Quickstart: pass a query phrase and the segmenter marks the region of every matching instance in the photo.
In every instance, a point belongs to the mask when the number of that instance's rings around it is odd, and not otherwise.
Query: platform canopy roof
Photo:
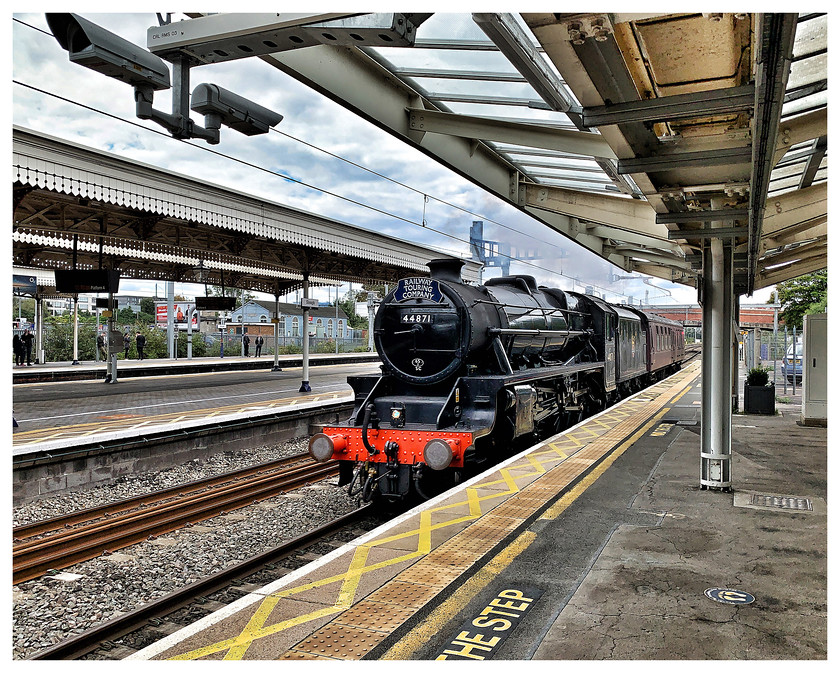
[[[636,271],[692,285],[702,271],[702,250],[714,236],[734,245],[736,292],[750,294],[756,289],[827,266],[827,14],[695,13],[663,14],[646,13],[394,14],[339,15],[226,14],[190,15],[174,32],[165,26],[149,28],[148,48],[166,60],[187,55],[197,63],[213,63],[255,55],[343,105],[627,271]]]
[[[18,127],[14,127],[12,161],[13,189],[13,264],[20,269],[118,269],[123,277],[144,280],[210,284],[249,289],[280,295],[301,287],[304,271],[313,285],[325,285],[346,282],[392,283],[404,276],[428,274],[427,261],[452,255],[243,193]],[[36,274],[40,295],[54,294],[54,277],[49,272]],[[477,281],[480,264],[467,260],[462,274],[466,281]]]

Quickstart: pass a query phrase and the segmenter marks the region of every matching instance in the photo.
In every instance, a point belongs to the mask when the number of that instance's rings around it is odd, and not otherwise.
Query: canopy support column
[[[704,334],[702,349],[702,422],[701,445],[701,487],[718,489],[727,491],[731,490],[731,453],[732,375],[732,324],[734,301],[733,278],[733,254],[731,245],[718,238],[712,238],[705,247],[703,254],[703,316]]]
[[[309,275],[308,271],[303,271],[303,286],[302,317],[303,327],[302,350],[302,359],[303,363],[302,382],[298,392],[311,392],[311,388],[309,384],[309,308],[308,304],[309,294]]]

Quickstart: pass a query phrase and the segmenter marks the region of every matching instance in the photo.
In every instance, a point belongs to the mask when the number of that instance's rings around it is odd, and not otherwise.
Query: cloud
[[[609,284],[610,273],[619,271],[591,253],[382,130],[257,58],[192,68],[190,86],[211,81],[285,115],[276,132],[249,138],[223,127],[221,144],[211,148],[200,141],[184,142],[173,139],[157,124],[136,119],[131,87],[72,63],[49,31],[43,14],[21,13],[13,24],[13,80],[13,123],[51,135],[341,221],[458,254],[469,254],[469,231],[472,220],[485,220],[485,236],[517,249],[539,248],[541,259],[511,265],[512,272],[536,275],[544,284],[565,287],[572,283],[558,273],[580,277],[581,281],[620,293],[639,295],[637,284]],[[154,13],[83,14],[88,19],[145,48],[147,28],[158,23]],[[481,38],[485,37],[467,15],[435,15],[422,28],[428,34]],[[407,54],[406,66],[464,68],[475,55],[467,52],[443,55],[430,49]],[[482,68],[493,58],[491,69],[511,68],[499,55],[480,54]],[[154,107],[168,112],[171,108],[171,92],[157,92]],[[695,291],[656,281],[675,293],[685,291],[693,297]]]

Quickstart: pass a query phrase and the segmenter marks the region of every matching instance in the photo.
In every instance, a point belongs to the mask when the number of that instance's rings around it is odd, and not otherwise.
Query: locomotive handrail
[[[495,301],[477,299],[472,302],[472,306],[479,304],[487,304],[495,306],[515,308],[525,310],[529,312],[539,310],[545,312],[551,312],[572,313],[587,316],[590,314],[584,312],[556,307],[529,306],[512,304]]]
[[[494,335],[519,335],[542,336],[581,336],[594,334],[593,330],[552,330],[530,329],[508,328],[494,328],[488,328],[488,333]]]

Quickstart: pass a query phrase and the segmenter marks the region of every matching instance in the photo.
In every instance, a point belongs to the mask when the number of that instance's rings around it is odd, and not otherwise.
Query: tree
[[[153,298],[149,297],[143,297],[140,302],[140,312],[153,316],[155,315],[156,311],[155,302]]]
[[[116,318],[118,323],[128,325],[133,325],[135,322],[137,317],[133,310],[128,307],[124,307],[117,312]]]
[[[348,292],[343,298],[338,300],[338,305],[345,313],[348,317],[348,323],[351,329],[366,329],[368,326],[368,322],[366,318],[358,315],[355,310],[356,293],[352,292]]]
[[[802,328],[804,315],[823,311],[827,305],[827,268],[819,271],[792,279],[778,284],[777,290],[781,307],[781,316],[787,326]]]

